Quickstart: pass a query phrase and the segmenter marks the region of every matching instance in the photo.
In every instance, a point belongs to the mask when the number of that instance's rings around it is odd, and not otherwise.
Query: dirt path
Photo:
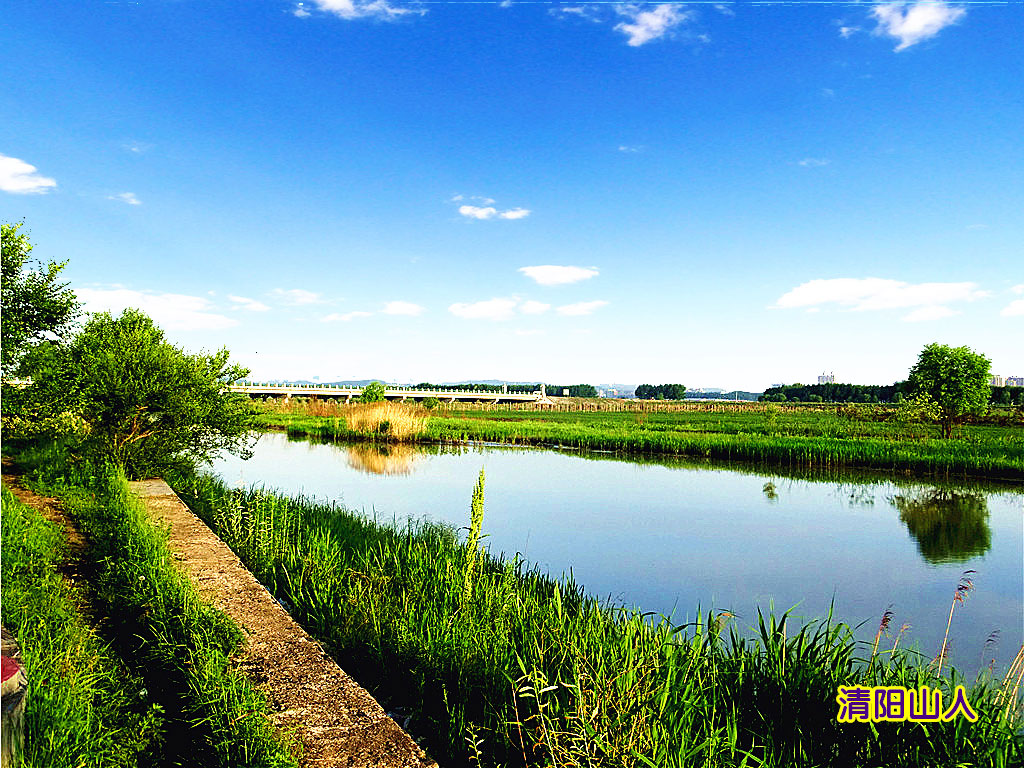
[[[238,665],[266,696],[274,712],[271,719],[285,732],[294,733],[303,746],[303,768],[437,768],[413,740],[391,719],[369,693],[356,684],[288,614],[245,567],[229,548],[186,507],[163,480],[131,482],[132,489],[141,497],[152,515],[170,525],[170,545],[182,569],[192,578],[202,596],[232,617],[248,639],[238,658]]]

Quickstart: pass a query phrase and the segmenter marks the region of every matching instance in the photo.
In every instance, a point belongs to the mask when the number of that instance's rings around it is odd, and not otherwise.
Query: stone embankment
[[[145,480],[130,484],[154,517],[170,526],[170,546],[184,572],[193,580],[203,597],[230,616],[242,630],[247,640],[238,657],[239,667],[267,698],[275,724],[284,733],[293,735],[303,746],[303,768],[438,768],[403,729],[387,715],[379,703],[340,668],[311,637],[298,625],[221,540],[191,512],[163,480]]]

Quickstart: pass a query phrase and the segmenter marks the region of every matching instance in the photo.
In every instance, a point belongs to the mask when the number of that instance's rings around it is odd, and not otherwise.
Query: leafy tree
[[[223,449],[246,455],[249,446],[254,413],[246,396],[227,392],[224,386],[244,378],[249,371],[230,362],[226,348],[212,354],[189,354],[165,340],[163,333],[146,314],[129,308],[117,319],[106,313],[94,315],[75,339],[61,348],[39,370],[36,385],[44,393],[67,392],[87,428],[84,447],[99,458],[119,464],[131,478],[158,475],[175,466],[192,465],[209,459]]]
[[[364,387],[363,391],[358,400],[363,403],[370,403],[379,402],[385,400],[385,395],[386,389],[383,383],[376,381],[372,381]]]
[[[37,261],[34,269],[26,269],[32,247],[27,235],[19,231],[22,223],[12,224],[0,224],[0,254],[3,258],[0,273],[0,305],[3,317],[0,327],[0,366],[5,377],[16,372],[25,355],[32,346],[48,338],[60,338],[68,333],[80,313],[80,308],[75,296],[66,283],[57,282],[58,276],[66,264],[51,262],[45,265]]]
[[[938,419],[944,438],[949,439],[956,424],[962,422],[969,415],[983,413],[987,406],[991,391],[989,385],[991,360],[965,346],[956,348],[938,344],[929,344],[921,352],[917,362],[910,371],[908,381],[912,394],[925,395],[938,407]]]

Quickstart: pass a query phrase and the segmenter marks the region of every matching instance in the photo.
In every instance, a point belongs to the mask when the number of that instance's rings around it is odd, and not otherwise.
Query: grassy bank
[[[29,683],[24,712],[24,767],[77,768],[84,765],[129,766],[150,764],[159,753],[162,718],[160,709],[147,701],[143,679],[128,672],[110,647],[89,627],[81,612],[82,598],[58,572],[68,555],[65,534],[34,509],[17,501],[5,485],[2,498],[2,597],[4,625],[20,640],[22,661]]]
[[[145,680],[146,696],[159,704],[163,711],[159,726],[162,745],[152,764],[174,764],[179,761],[212,766],[295,766],[294,749],[280,740],[269,721],[263,697],[232,666],[231,657],[242,637],[230,619],[200,599],[189,579],[177,570],[163,530],[148,517],[140,501],[130,491],[121,473],[70,462],[66,453],[55,448],[35,451],[22,456],[34,469],[35,486],[60,498],[66,511],[89,541],[88,556],[96,568],[90,576],[91,602],[96,613],[104,617],[104,631],[134,677]],[[87,748],[87,759],[74,765],[106,764]],[[17,533],[8,536],[5,508],[5,569],[8,541],[17,541]],[[22,647],[36,647],[36,640],[28,633]],[[4,614],[8,616],[7,585],[5,577]],[[41,675],[35,679],[41,685],[47,678]],[[47,716],[60,718],[59,712],[50,712]]]
[[[838,685],[938,686],[947,701],[961,678],[947,667],[940,677],[932,661],[902,647],[873,650],[856,642],[848,626],[828,619],[803,627],[792,626],[785,616],[763,618],[753,636],[737,628],[728,616],[708,616],[685,627],[598,602],[570,581],[553,579],[521,562],[495,558],[442,525],[420,522],[396,529],[334,507],[259,491],[232,490],[206,476],[177,479],[176,489],[331,652],[343,666],[430,741],[428,746],[444,765],[643,766],[886,766],[916,765],[1011,766],[1024,759],[1020,697],[1003,689],[1001,681],[984,676],[969,686],[968,697],[979,716],[978,722],[846,724],[836,722]],[[482,506],[475,502],[468,541],[479,542]]]
[[[640,455],[665,455],[756,462],[786,467],[861,468],[945,476],[1024,479],[1024,425],[965,425],[952,440],[939,439],[936,426],[899,421],[899,413],[886,409],[853,406],[804,408],[767,405],[732,407],[719,405],[656,413],[575,412],[471,409],[428,411],[416,405],[387,404],[388,413],[371,419],[366,406],[345,406],[326,403],[295,403],[286,407],[265,403],[258,420],[263,428],[286,429],[290,435],[330,439],[366,438],[439,442],[481,441],[621,452]]]

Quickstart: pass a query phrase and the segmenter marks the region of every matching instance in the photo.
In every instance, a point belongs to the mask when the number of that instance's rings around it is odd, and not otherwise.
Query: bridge
[[[547,395],[545,385],[541,385],[540,389],[532,392],[510,391],[506,384],[500,392],[486,392],[440,389],[418,389],[414,387],[386,386],[384,396],[386,400],[399,401],[421,401],[427,398],[434,398],[442,402],[525,402],[545,404],[553,404]],[[307,397],[344,399],[347,404],[361,396],[364,387],[311,384],[285,384],[246,382],[227,386],[228,391],[246,394],[254,398],[279,397],[288,400],[292,397]]]

